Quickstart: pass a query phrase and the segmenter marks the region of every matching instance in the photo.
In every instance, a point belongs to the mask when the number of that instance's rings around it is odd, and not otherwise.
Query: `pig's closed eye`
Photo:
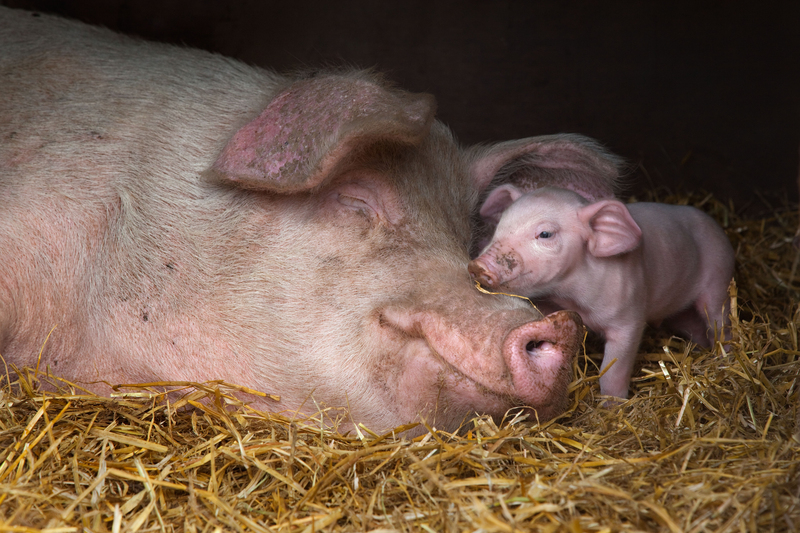
[[[344,194],[339,194],[337,198],[338,202],[353,212],[361,216],[370,221],[374,221],[377,215],[376,211],[368,201],[357,197]]]
[[[537,239],[548,239],[552,237],[553,236],[553,232],[547,231],[542,231],[537,235]]]
[[[365,179],[360,181],[346,182],[334,188],[328,198],[329,204],[339,216],[355,215],[372,225],[384,223],[397,223],[402,216],[402,210],[399,198],[393,189],[377,181]]]
[[[355,197],[349,196],[342,194],[338,194],[338,201],[343,205],[359,210],[366,210],[371,211],[370,207],[365,201]]]

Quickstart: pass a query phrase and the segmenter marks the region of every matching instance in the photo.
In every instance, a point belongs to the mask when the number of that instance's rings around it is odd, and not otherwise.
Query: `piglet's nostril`
[[[482,285],[489,288],[493,288],[496,284],[496,279],[492,272],[486,268],[482,261],[477,259],[470,262],[468,266],[468,270],[472,278],[477,281]]]

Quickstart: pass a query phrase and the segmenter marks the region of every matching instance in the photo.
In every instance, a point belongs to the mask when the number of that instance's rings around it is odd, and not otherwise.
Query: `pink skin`
[[[8,364],[35,366],[105,395],[118,383],[223,380],[281,396],[279,401],[247,396],[256,408],[304,416],[325,408],[329,423],[342,416],[344,430],[359,422],[376,432],[419,420],[450,431],[479,412],[501,419],[509,408],[526,408],[542,421],[556,416],[565,409],[572,362],[581,338],[581,318],[566,310],[545,317],[521,301],[477,292],[466,270],[472,230],[469,215],[500,168],[531,152],[541,155],[525,168],[576,167],[572,160],[594,161],[595,144],[580,136],[534,138],[464,151],[445,126],[434,120],[433,97],[402,92],[363,72],[329,73],[294,80],[198,51],[140,42],[73,22],[0,8],[0,95],[0,243],[6,258],[0,262],[0,353]]]
[[[502,215],[491,243],[469,266],[470,273],[485,287],[547,300],[559,308],[577,311],[591,329],[603,335],[606,341],[602,368],[615,363],[600,379],[602,394],[627,398],[629,382],[645,323],[666,325],[685,334],[702,346],[711,346],[717,333],[724,339],[728,320],[727,289],[733,274],[734,252],[724,232],[711,218],[695,208],[652,203],[623,204],[615,199],[590,203],[576,193],[562,189],[546,188],[525,194],[511,185],[494,190],[483,205],[482,213]]]

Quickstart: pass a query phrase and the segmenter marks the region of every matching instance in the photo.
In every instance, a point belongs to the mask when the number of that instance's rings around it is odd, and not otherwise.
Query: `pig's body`
[[[664,325],[688,335],[698,343],[708,346],[727,323],[727,290],[734,269],[734,253],[726,236],[713,219],[693,207],[648,203],[623,204],[614,200],[591,203],[569,191],[547,188],[526,195],[509,188],[505,209],[491,244],[470,266],[471,273],[485,285],[547,300],[559,308],[577,311],[591,329],[603,335],[606,341],[603,369],[616,358],[616,362],[600,379],[602,394],[625,397],[645,323]]]
[[[203,52],[142,42],[77,23],[0,8],[0,331],[0,353],[9,364],[36,366],[104,394],[116,383],[221,379],[281,396],[281,401],[254,398],[257,408],[313,413],[319,408],[348,408],[346,419],[380,431],[423,418],[441,428],[453,428],[476,412],[501,417],[511,406],[531,406],[543,420],[563,410],[580,328],[576,314],[564,312],[544,317],[514,300],[484,295],[473,289],[467,270],[471,215],[480,195],[501,168],[527,154],[542,153],[535,164],[567,168],[577,183],[616,178],[615,159],[578,136],[540,137],[462,151],[444,126],[433,120],[433,98],[392,89],[371,75],[355,72],[291,79]]]

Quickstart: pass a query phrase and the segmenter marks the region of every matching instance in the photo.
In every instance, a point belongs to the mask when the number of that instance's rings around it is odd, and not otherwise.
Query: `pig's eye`
[[[358,198],[353,197],[342,194],[338,195],[338,201],[343,205],[354,208],[360,210],[371,210],[368,204],[364,201]]]
[[[547,231],[542,231],[537,235],[537,239],[548,239],[552,237],[553,236],[553,232]]]
[[[368,220],[372,221],[376,215],[374,208],[366,201],[360,198],[343,194],[339,194],[337,199],[340,204],[352,210]]]

